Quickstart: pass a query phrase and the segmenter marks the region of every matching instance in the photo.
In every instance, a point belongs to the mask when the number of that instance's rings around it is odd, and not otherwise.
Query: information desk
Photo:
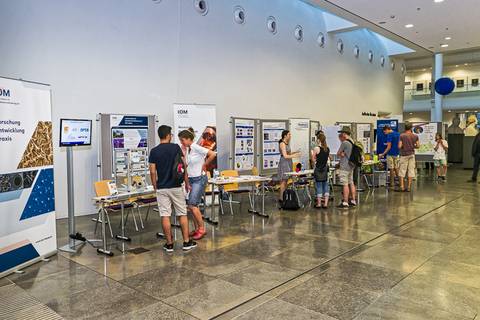
[[[251,209],[248,211],[263,217],[269,217],[265,212],[265,183],[270,181],[273,179],[265,177],[248,175],[243,175],[236,177],[221,177],[209,179],[208,183],[212,185],[212,191],[211,213],[209,219],[214,223],[218,223],[218,217],[215,213],[215,191],[215,186],[221,191],[223,191],[224,186],[233,183],[241,185],[242,184],[251,185],[251,191],[252,200],[250,203]],[[255,195],[259,193],[255,192],[259,189],[262,197],[262,202],[261,211],[257,211],[255,207],[256,207]],[[220,197],[219,201],[222,206],[222,200]]]
[[[119,204],[121,207],[121,234],[115,236],[116,239],[126,241],[130,241],[131,239],[125,235],[125,223],[124,208],[126,203],[131,202],[131,199],[134,198],[156,194],[153,188],[148,188],[146,189],[133,191],[129,192],[119,193],[115,195],[98,197],[93,198],[96,204],[100,205],[100,211],[102,230],[102,239],[103,243],[102,248],[98,248],[96,252],[107,255],[113,256],[113,252],[108,250],[107,246],[106,227],[106,208],[111,205],[115,204]]]

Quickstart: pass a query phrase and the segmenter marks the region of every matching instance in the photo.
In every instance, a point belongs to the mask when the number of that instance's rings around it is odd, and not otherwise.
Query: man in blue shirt
[[[379,155],[380,158],[386,158],[387,162],[387,166],[390,172],[390,181],[389,185],[392,189],[394,186],[395,177],[398,176],[399,162],[399,149],[398,147],[400,135],[398,132],[392,130],[392,128],[388,125],[383,126],[383,132],[386,138],[385,141],[385,145],[386,147],[384,152]]]

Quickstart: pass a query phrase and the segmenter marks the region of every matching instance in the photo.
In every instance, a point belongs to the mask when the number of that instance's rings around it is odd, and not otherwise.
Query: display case
[[[145,189],[149,183],[148,176],[148,148],[139,148],[137,149],[115,149],[114,154],[114,161],[113,165],[114,169],[114,179],[118,189],[119,190],[130,192],[137,190]]]

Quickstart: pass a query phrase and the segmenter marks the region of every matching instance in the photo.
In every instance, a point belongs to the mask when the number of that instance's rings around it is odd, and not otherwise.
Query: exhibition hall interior
[[[480,24],[477,0],[44,0],[1,0],[0,108],[0,319],[113,319],[117,320],[194,319],[447,320],[480,319],[480,185],[477,179],[480,162]]]

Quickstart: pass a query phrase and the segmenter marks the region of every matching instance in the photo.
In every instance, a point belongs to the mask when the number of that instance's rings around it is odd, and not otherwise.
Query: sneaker
[[[338,206],[338,208],[340,208],[344,209],[349,208],[349,204],[345,202],[341,202]]]
[[[357,206],[357,205],[356,201],[350,200],[349,202],[349,206],[353,206],[353,207]]]
[[[198,231],[199,230],[194,230],[190,232],[189,235],[191,237],[193,237]]]
[[[203,231],[199,230],[195,232],[192,237],[195,240],[200,240],[206,235],[206,231]]]
[[[172,242],[172,244],[168,244],[166,243],[163,247],[163,248],[165,251],[170,253],[174,251],[174,246]]]
[[[183,250],[185,251],[189,251],[197,246],[197,243],[195,241],[189,240],[189,242],[184,242],[183,245]]]
[[[478,180],[470,179],[468,180],[467,181],[467,182],[472,183],[476,183],[477,181]]]

